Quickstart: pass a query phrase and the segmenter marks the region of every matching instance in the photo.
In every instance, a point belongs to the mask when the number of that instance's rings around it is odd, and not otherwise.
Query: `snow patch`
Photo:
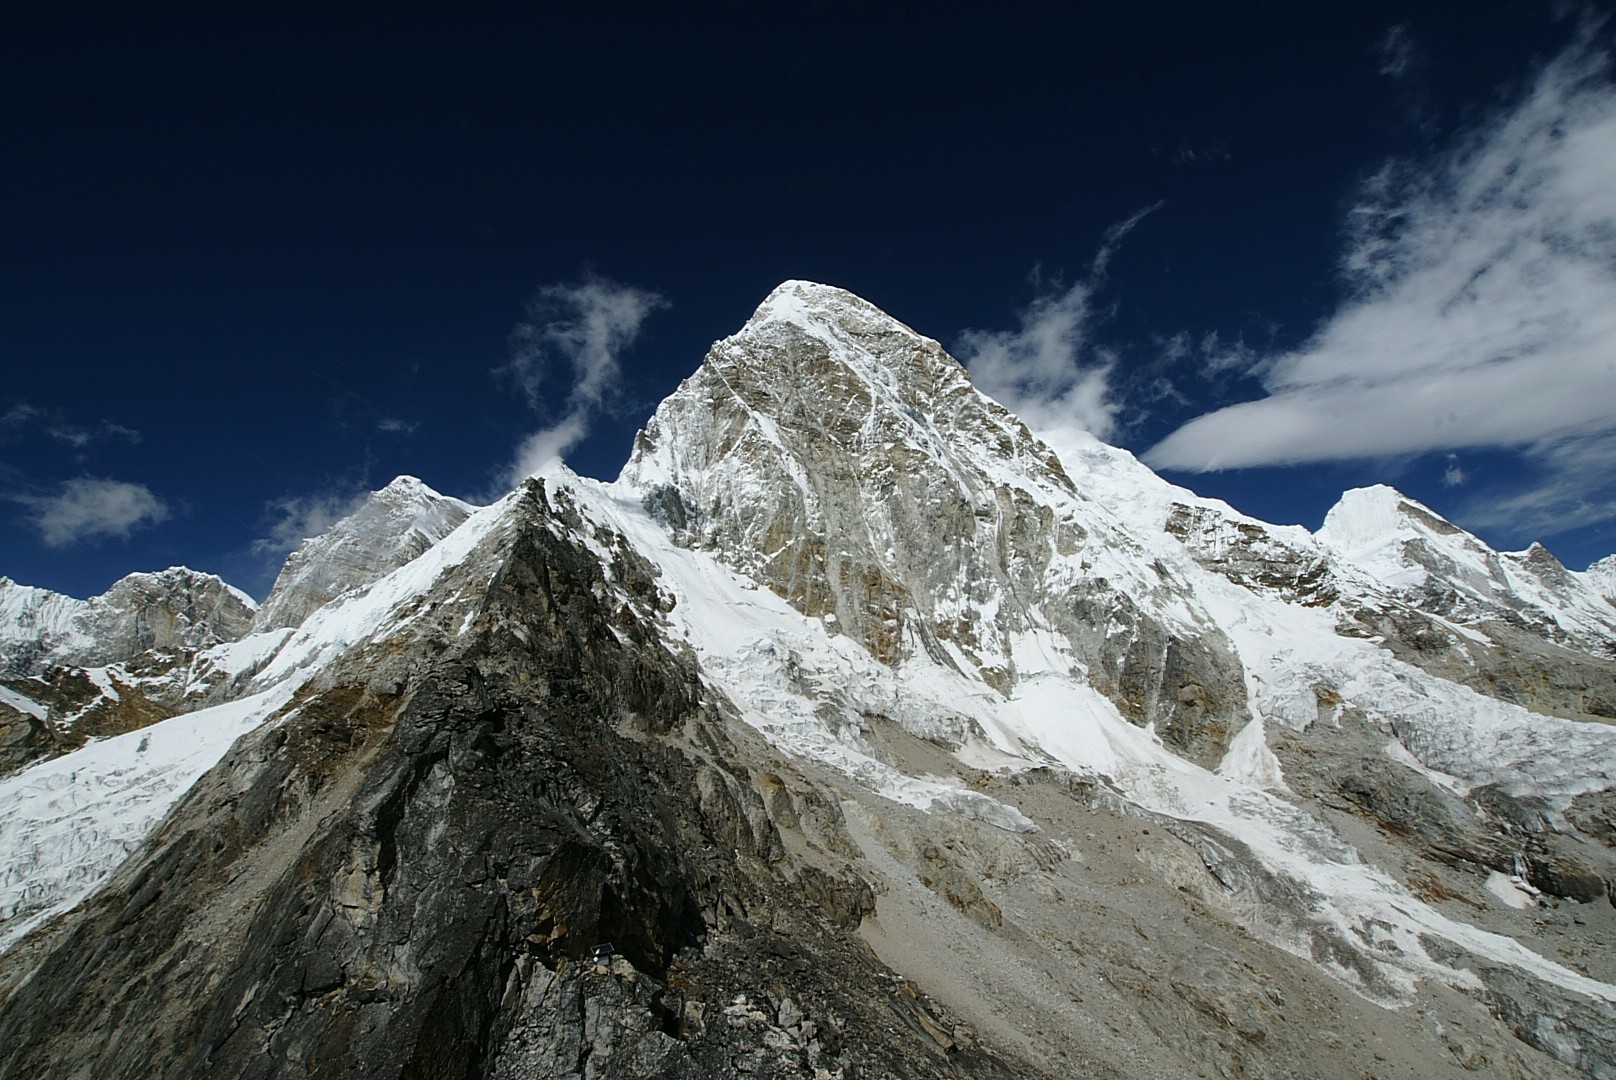
[[[1234,738],[1217,770],[1217,774],[1263,790],[1290,793],[1284,781],[1281,764],[1267,745],[1263,720],[1258,716],[1249,721]]]
[[[1491,871],[1486,881],[1485,889],[1508,906],[1520,910],[1528,910],[1538,906],[1538,901],[1534,890],[1530,891],[1516,878],[1497,871]]]
[[[46,721],[48,714],[46,708],[32,699],[4,685],[0,685],[0,704],[4,704],[20,712],[31,716],[40,721]]]

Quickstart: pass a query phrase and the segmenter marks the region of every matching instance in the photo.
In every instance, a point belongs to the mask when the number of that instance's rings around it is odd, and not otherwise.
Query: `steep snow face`
[[[252,627],[258,632],[298,626],[314,611],[343,593],[375,581],[420,555],[462,523],[474,508],[459,500],[440,494],[412,476],[402,476],[369,497],[359,509],[316,538],[306,540],[286,562]]]
[[[103,595],[82,601],[0,578],[0,676],[31,675],[51,665],[93,667],[126,661],[151,650],[198,650],[243,636],[256,610],[252,599],[215,576],[177,566],[158,573],[136,573],[119,580]]]
[[[0,907],[0,949],[4,949],[46,918],[79,902],[127,856],[202,773],[215,764],[238,736],[259,724],[290,697],[288,688],[179,716],[87,747],[36,766],[0,782]]]
[[[783,597],[801,613],[832,623],[886,664],[901,666],[923,656],[1012,695],[1025,670],[1043,672],[1052,663],[1082,676],[1138,723],[1151,723],[1188,753],[1214,762],[1246,714],[1241,666],[1182,575],[1187,558],[1168,547],[1155,551],[1119,525],[1109,508],[1013,415],[974,389],[965,370],[937,345],[842,289],[790,281],[773,292],[739,333],[715,345],[698,371],[663,403],[639,439],[618,483],[637,492],[685,544],[710,551]]]
[[[1569,571],[1537,543],[1522,553],[1500,553],[1421,504],[1384,485],[1347,491],[1327,515],[1317,537],[1340,561],[1355,567],[1419,609],[1468,625],[1500,620],[1527,627],[1554,643],[1608,658],[1616,641],[1616,613],[1588,578]]]
[[[44,657],[55,651],[87,650],[93,644],[80,627],[89,610],[89,602],[38,588],[19,584],[0,576],[0,673],[14,675],[27,674],[36,668]]]

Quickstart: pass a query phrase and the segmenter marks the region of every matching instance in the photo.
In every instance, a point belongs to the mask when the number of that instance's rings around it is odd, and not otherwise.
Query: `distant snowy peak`
[[[1358,569],[1419,609],[1469,625],[1500,620],[1532,629],[1552,641],[1604,654],[1616,638],[1616,613],[1597,591],[1596,579],[1570,572],[1539,543],[1521,552],[1498,552],[1474,535],[1451,523],[1429,508],[1385,485],[1349,490],[1328,514],[1317,537],[1341,562]]]
[[[1616,605],[1616,554],[1601,559],[1589,566],[1583,577],[1585,582],[1596,592],[1614,605]]]
[[[77,627],[77,620],[89,610],[88,602],[44,589],[17,583],[8,578],[0,577],[0,674],[28,674],[34,669],[38,660],[58,648],[87,644]]]
[[[99,666],[127,661],[151,650],[196,650],[240,638],[251,623],[256,608],[250,597],[215,576],[179,566],[161,572],[129,574],[99,596],[82,600],[0,578],[0,675],[31,675],[49,666]]]
[[[314,612],[341,594],[371,583],[418,557],[461,524],[474,508],[460,500],[440,494],[415,477],[403,475],[372,495],[354,512],[319,536],[307,540],[288,558],[252,627],[258,632],[299,626]]]

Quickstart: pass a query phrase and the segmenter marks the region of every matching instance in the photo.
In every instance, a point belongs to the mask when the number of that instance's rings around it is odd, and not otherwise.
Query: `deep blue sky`
[[[1079,364],[1110,356],[1117,443],[1142,452],[1202,411],[1264,394],[1239,365],[1206,375],[1207,359],[1241,341],[1249,363],[1300,345],[1344,302],[1343,233],[1366,180],[1391,158],[1419,165],[1521,95],[1578,30],[1544,3],[1152,5],[1129,14],[1070,4],[945,10],[936,5],[504,5],[405,16],[382,5],[256,18],[217,4],[193,9],[42,5],[10,16],[0,56],[0,574],[82,597],[128,571],[181,563],[221,573],[261,597],[296,526],[406,471],[453,495],[488,496],[524,436],[547,421],[499,370],[534,289],[596,275],[666,297],[625,354],[622,390],[568,460],[580,473],[613,477],[647,414],[783,278],[810,278],[847,287],[950,346],[967,330],[1013,330],[1028,303],[1083,280],[1108,228],[1159,202],[1122,241],[1092,293]],[[1266,519],[1316,525],[1344,487],[1384,479],[1463,521],[1477,485],[1444,485],[1449,468],[1520,485],[1528,467],[1511,450],[1168,475]],[[1576,568],[1616,548],[1609,518],[1558,532],[1550,545]],[[1506,547],[1530,540],[1518,521],[1480,531]]]

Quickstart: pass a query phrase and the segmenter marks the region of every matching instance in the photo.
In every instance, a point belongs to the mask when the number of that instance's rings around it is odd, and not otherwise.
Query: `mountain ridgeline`
[[[1616,1077],[1616,576],[1611,559],[1574,573],[1540,547],[1504,554],[1388,487],[1348,491],[1318,532],[1268,525],[1161,480],[1124,451],[1079,435],[1048,443],[985,395],[942,348],[844,290],[786,282],[661,405],[614,483],[555,469],[479,509],[401,477],[291,556],[262,608],[216,579],[181,569],[131,577],[90,602],[0,581],[0,1077],[714,1077]]]

